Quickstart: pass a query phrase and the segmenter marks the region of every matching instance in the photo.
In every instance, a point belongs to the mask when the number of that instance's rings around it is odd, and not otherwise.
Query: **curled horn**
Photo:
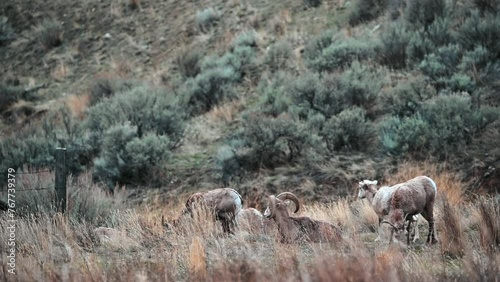
[[[386,220],[383,220],[381,223],[381,224],[384,223],[391,225],[393,228],[397,230],[398,228],[390,222]]]
[[[296,208],[295,209],[294,213],[296,213],[299,211],[300,207],[300,203],[298,199],[293,193],[289,192],[283,192],[276,196],[279,199],[283,201],[288,200],[292,201],[295,205]]]

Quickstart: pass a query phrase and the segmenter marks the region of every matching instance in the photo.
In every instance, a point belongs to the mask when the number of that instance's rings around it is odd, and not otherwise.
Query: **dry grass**
[[[234,121],[243,108],[245,103],[244,99],[237,99],[239,100],[234,100],[224,104],[214,107],[208,114],[207,112],[207,117],[211,123],[215,123],[216,124],[222,122],[226,124],[229,124]]]
[[[16,266],[17,274],[16,279],[23,281],[166,281],[375,281],[428,281],[449,280],[472,281],[494,281],[500,279],[500,258],[498,237],[498,208],[493,199],[479,197],[476,202],[449,204],[445,202],[437,206],[437,224],[440,243],[435,246],[423,246],[423,239],[411,247],[399,246],[388,247],[385,243],[374,244],[373,240],[376,234],[369,226],[377,223],[365,202],[353,202],[343,199],[327,204],[304,205],[301,215],[328,221],[340,226],[347,245],[335,245],[315,243],[285,244],[280,243],[276,233],[262,234],[237,233],[229,236],[223,234],[221,224],[214,222],[208,210],[201,209],[196,211],[192,217],[183,217],[178,226],[166,229],[161,226],[162,214],[169,220],[177,218],[182,207],[182,199],[177,205],[167,206],[153,199],[149,204],[127,209],[122,206],[100,205],[100,201],[119,201],[108,195],[97,192],[100,187],[92,184],[88,174],[71,181],[80,194],[72,193],[70,211],[76,208],[75,203],[84,201],[108,210],[108,215],[99,223],[43,214],[18,219],[16,229],[17,255]],[[42,180],[24,179],[22,185],[31,185],[33,181],[54,181],[50,175],[41,175]],[[6,245],[7,228],[0,228],[0,245]],[[0,225],[6,226],[8,217],[0,214]],[[0,268],[1,276],[11,277]],[[101,225],[108,228],[95,229]],[[104,231],[108,237],[101,236]]]
[[[51,75],[53,79],[59,82],[63,81],[70,73],[70,70],[66,63],[64,61],[60,61],[60,63],[52,70]]]
[[[71,95],[66,98],[66,104],[70,110],[74,117],[75,117],[80,120],[83,120],[85,114],[85,110],[86,110],[90,102],[89,95],[85,94],[86,95]]]

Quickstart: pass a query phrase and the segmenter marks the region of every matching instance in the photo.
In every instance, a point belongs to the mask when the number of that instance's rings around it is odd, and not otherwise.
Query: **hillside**
[[[258,0],[85,0],[81,1],[1,0],[0,5],[0,249],[0,276],[7,281],[458,281],[500,281],[500,149],[500,2],[496,0],[297,0],[270,1]],[[297,194],[301,206],[297,214],[333,224],[343,237],[337,242],[306,242],[307,236],[296,242],[283,242],[275,223],[262,218],[268,229],[256,231],[241,223],[233,234],[223,234],[221,227],[206,210],[195,209],[191,217],[181,215],[189,194],[219,187],[232,187],[242,195],[244,206],[264,211],[274,195],[287,191]],[[389,246],[386,237],[376,241],[380,221],[368,201],[356,199],[361,179],[378,180],[379,186],[401,183],[419,175],[428,175],[437,185],[434,214],[438,244],[426,245],[429,224],[420,216],[420,238],[407,246],[404,231],[395,233],[399,241]],[[67,209],[63,215],[55,210],[55,151],[56,147],[66,147]],[[390,228],[387,223],[379,229],[387,234]],[[16,277],[8,273],[15,267]]]
[[[3,1],[0,6],[2,12],[1,59],[3,80],[0,91],[2,119],[2,168],[40,168],[53,166],[54,147],[68,146],[69,171],[74,175],[91,170],[94,180],[109,186],[160,187],[160,195],[176,195],[180,192],[229,185],[240,187],[245,195],[258,198],[267,193],[295,186],[311,201],[349,195],[358,179],[371,178],[383,179],[404,163],[428,162],[459,173],[471,192],[498,192],[500,151],[497,142],[499,136],[498,79],[500,50],[493,38],[500,33],[496,1],[425,2],[385,1],[326,2],[314,7],[321,1],[251,1],[130,1],[89,1],[77,2]]]

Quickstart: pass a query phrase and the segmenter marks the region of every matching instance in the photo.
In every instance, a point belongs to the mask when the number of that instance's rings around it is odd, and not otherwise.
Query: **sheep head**
[[[287,192],[283,192],[276,196],[273,196],[275,195],[269,197],[269,203],[263,215],[267,218],[275,218],[276,216],[276,212],[285,213],[283,214],[287,217],[289,216],[287,208],[287,205],[285,201],[288,200],[292,201],[295,205],[295,209],[294,213],[298,212],[300,208],[300,203],[298,199],[293,193]]]
[[[391,225],[394,229],[397,232],[401,231],[404,229],[404,225],[406,218],[404,215],[403,210],[399,209],[394,209],[396,210],[391,210],[391,211],[388,216],[390,220],[384,220],[380,223],[385,223]]]
[[[378,181],[376,180],[370,181],[372,180],[364,180],[360,182],[359,181],[358,196],[359,199],[363,199],[365,198],[369,195],[373,196],[377,191],[378,190],[376,186],[378,183]]]

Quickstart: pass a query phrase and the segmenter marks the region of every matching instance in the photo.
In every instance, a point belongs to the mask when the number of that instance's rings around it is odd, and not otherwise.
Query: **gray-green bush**
[[[411,39],[412,34],[406,30],[406,28],[400,23],[394,23],[381,33],[380,40],[375,49],[381,63],[388,66],[392,68],[399,69],[406,67],[407,59],[407,48]]]
[[[402,81],[395,87],[386,91],[382,92],[379,98],[381,106],[380,107],[386,110],[394,116],[403,117],[411,116],[417,113],[420,109],[423,102],[437,95],[435,88],[431,84],[430,86],[424,77],[418,77],[407,81]]]
[[[189,78],[196,77],[201,71],[201,61],[203,57],[202,53],[199,50],[195,49],[194,50],[190,50],[182,53],[181,55],[176,58],[176,64],[179,71],[183,78]]]
[[[14,38],[14,31],[12,27],[8,22],[8,18],[4,16],[1,16],[0,19],[0,46],[6,45],[8,42]]]
[[[417,1],[407,1],[407,5],[404,14],[406,21],[417,29],[422,27],[426,29],[436,20],[445,16],[450,8],[451,7],[447,7],[446,0],[421,0]]]
[[[326,121],[323,129],[321,133],[330,151],[338,151],[343,149],[347,150],[366,151],[373,143],[375,132],[373,124],[366,119],[365,112],[364,110],[356,107],[345,110]]]
[[[207,32],[217,24],[220,18],[219,14],[212,8],[208,8],[201,11],[197,11],[195,19],[197,25],[201,32]]]
[[[239,164],[241,166],[251,170],[261,167],[270,168],[285,164],[292,164],[298,161],[306,155],[311,156],[316,152],[320,152],[324,149],[320,137],[310,130],[305,123],[294,120],[285,114],[275,118],[271,118],[260,113],[252,112],[246,114],[243,118],[241,127],[233,136],[230,143],[234,151]],[[234,165],[230,162],[225,162]]]
[[[51,49],[57,47],[61,45],[63,41],[63,34],[64,30],[62,25],[60,22],[53,20],[44,20],[38,28],[36,35],[38,40],[46,50]]]
[[[270,46],[268,50],[264,59],[264,64],[266,64],[268,68],[271,72],[275,72],[279,70],[283,70],[292,69],[291,65],[293,58],[293,52],[291,44],[285,41],[281,41]]]
[[[146,182],[154,173],[153,169],[155,169],[166,161],[170,153],[170,141],[168,137],[164,135],[158,135],[148,132],[142,135],[139,134],[138,127],[127,124],[121,125],[114,125],[104,132],[101,151],[99,155],[94,161],[94,170],[93,177],[98,180],[106,183],[111,189],[117,184],[136,184]]]
[[[232,89],[233,84],[241,81],[243,77],[248,76],[252,79],[257,73],[258,63],[256,57],[256,52],[254,47],[252,47],[256,36],[252,33],[246,33],[237,37],[233,43],[232,49],[220,57],[216,56],[212,56],[205,58],[201,65],[201,72],[195,77],[187,80],[182,86],[180,90],[180,94],[182,105],[188,109],[189,114],[193,116],[205,113],[227,98],[231,98],[236,95]]]
[[[387,152],[399,155],[406,153],[421,157],[434,157],[439,159],[443,159],[456,152],[457,148],[462,148],[468,144],[473,136],[480,134],[484,130],[486,126],[498,119],[499,113],[492,108],[486,107],[474,110],[472,107],[472,102],[470,96],[453,94],[451,95],[440,95],[425,102],[418,113],[414,116],[401,118],[395,117],[391,117],[385,120],[381,125],[381,140],[383,147]]]
[[[370,21],[376,18],[385,11],[388,4],[388,0],[357,0],[353,2],[353,6],[349,15],[349,24],[353,26],[365,22]]]
[[[371,44],[365,40],[350,38],[344,38],[337,34],[329,46],[324,47],[322,43],[325,43],[323,36],[321,41],[312,42],[312,46],[305,49],[305,56],[308,67],[317,72],[331,72],[349,66],[353,61],[366,59],[372,56],[374,50]],[[318,50],[313,50],[315,46],[322,48]]]
[[[168,135],[173,144],[176,144],[182,137],[184,129],[184,114],[179,108],[176,102],[175,96],[165,90],[152,88],[145,86],[140,86],[121,93],[99,103],[89,109],[86,125],[89,130],[99,137],[108,129],[117,124],[129,123],[133,126],[136,126],[138,135],[141,136],[148,132],[153,132],[159,135]],[[96,146],[100,146],[97,142]]]

